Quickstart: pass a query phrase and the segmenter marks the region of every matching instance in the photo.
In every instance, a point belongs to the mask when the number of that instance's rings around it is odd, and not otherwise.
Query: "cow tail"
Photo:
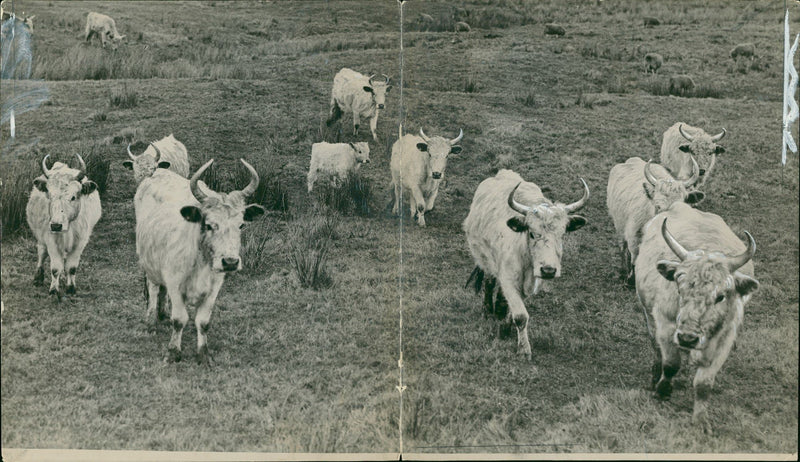
[[[483,270],[479,266],[475,266],[473,270],[465,284],[464,289],[468,288],[471,282],[473,283],[475,292],[476,294],[480,292],[485,274]]]

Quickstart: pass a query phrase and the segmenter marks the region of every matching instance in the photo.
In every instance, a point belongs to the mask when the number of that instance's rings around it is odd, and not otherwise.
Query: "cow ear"
[[[358,150],[355,145],[354,143],[350,142],[348,143],[353,150],[358,151]]]
[[[524,232],[528,230],[528,227],[522,217],[511,217],[507,222],[507,226],[511,229],[516,232]]]
[[[458,154],[462,151],[462,147],[457,145],[455,145],[451,147],[450,154]]]
[[[716,146],[715,150],[715,154],[719,155],[724,153],[725,152],[725,148],[722,146]]]
[[[368,86],[364,86],[363,89],[366,92],[370,93],[374,93],[372,87]]]
[[[265,213],[265,209],[261,206],[256,204],[251,204],[245,208],[244,220],[248,222],[252,221],[259,216]]]
[[[685,201],[688,204],[696,205],[703,201],[705,197],[705,193],[701,191],[693,191],[689,193],[688,193],[687,197]]]
[[[157,168],[168,169],[171,165],[172,164],[168,161],[160,161],[157,166]]]
[[[680,262],[665,260],[659,260],[656,265],[659,272],[664,278],[670,281],[674,281],[674,276],[677,268]]]
[[[738,273],[734,273],[735,285],[736,290],[740,295],[744,297],[758,289],[759,285],[758,281],[750,277],[737,272]]]
[[[689,144],[685,144],[678,147],[679,150],[686,153],[691,153],[691,148]]]
[[[566,232],[571,232],[579,229],[585,225],[589,221],[585,217],[578,215],[568,215],[569,221],[566,227]]]
[[[95,182],[91,181],[87,181],[82,183],[81,192],[82,195],[88,195],[92,193],[97,190],[97,185]]]
[[[653,198],[654,191],[654,187],[648,183],[643,183],[642,185],[645,193],[648,198],[648,199],[652,200]]]
[[[200,208],[195,206],[185,206],[181,208],[180,212],[186,221],[194,223],[199,223],[202,219],[202,214]]]
[[[43,192],[47,192],[47,180],[42,178],[36,178],[34,181],[34,185],[39,191]]]
[[[419,151],[423,152],[427,152],[427,149],[428,147],[426,143],[417,143],[417,145],[416,146]]]
[[[130,170],[133,170],[133,162],[130,160],[125,160],[127,161],[123,161],[122,165],[126,168]]]
[[[386,93],[390,92],[390,91],[392,87],[392,85],[388,85],[386,88]]]

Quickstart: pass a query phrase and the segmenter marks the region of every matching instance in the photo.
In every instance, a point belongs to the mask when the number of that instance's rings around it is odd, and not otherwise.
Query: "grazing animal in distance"
[[[611,168],[607,189],[607,208],[614,224],[622,258],[622,267],[630,286],[634,283],[634,264],[637,257],[643,226],[656,214],[668,209],[676,202],[684,202],[696,205],[706,197],[702,191],[688,191],[699,178],[699,166],[693,160],[694,170],[693,176],[686,180],[675,180],[662,165],[653,165],[650,161],[646,163],[638,157],[633,157]]]
[[[51,168],[47,167],[48,154],[41,162],[43,175],[35,179],[26,208],[26,220],[37,241],[37,267],[34,281],[34,285],[42,285],[44,281],[43,259],[46,252],[49,256],[51,273],[50,294],[61,297],[59,281],[64,274],[67,282],[66,293],[72,295],[76,290],[75,283],[77,271],[81,256],[90,238],[94,227],[102,215],[101,204],[96,184],[85,176],[86,165],[80,155],[76,154],[80,165],[79,169],[74,169],[60,162],[55,162]]]
[[[454,31],[457,32],[470,32],[471,30],[469,24],[463,21],[460,21],[455,23],[454,27]]]
[[[645,73],[657,73],[663,64],[663,56],[657,53],[647,53],[644,58],[645,68]]]
[[[743,43],[735,46],[730,52],[730,57],[735,60],[741,57],[754,58],[755,56],[755,47],[754,43]]]
[[[342,113],[352,114],[354,130],[356,136],[362,119],[370,118],[370,128],[374,141],[378,140],[376,131],[378,117],[381,110],[385,109],[385,97],[392,87],[389,83],[390,79],[384,74],[384,82],[374,80],[374,75],[367,77],[357,72],[347,68],[343,68],[335,76],[331,94],[329,118],[326,123],[328,127],[341,117]]]
[[[549,23],[551,24],[545,24],[545,34],[548,35],[564,36],[566,32],[564,27],[560,25]]]
[[[725,129],[715,135],[710,135],[700,128],[690,126],[678,121],[664,132],[660,154],[660,162],[676,179],[685,180],[693,174],[693,158],[699,166],[699,179],[695,186],[697,188],[702,187],[710,178],[716,165],[717,156],[725,153],[725,148],[717,144],[727,133]]]
[[[334,187],[339,187],[341,183],[357,171],[362,164],[369,163],[369,146],[367,142],[347,143],[340,143],[334,144],[321,142],[313,144],[309,172],[307,178],[307,184],[308,192],[311,193],[314,185],[320,177],[325,177],[330,179]]]
[[[651,27],[660,25],[660,21],[658,18],[654,17],[645,17],[644,16],[643,21],[645,27]]]
[[[136,249],[140,265],[145,273],[148,289],[147,321],[151,321],[155,312],[161,313],[164,297],[159,297],[160,287],[164,285],[171,304],[172,333],[168,348],[167,361],[181,361],[181,341],[183,329],[189,319],[186,305],[196,307],[195,322],[197,330],[197,362],[206,364],[210,362],[207,344],[207,335],[212,309],[227,273],[238,271],[243,266],[240,255],[241,229],[246,223],[265,213],[262,206],[254,204],[246,205],[246,199],[256,191],[259,181],[257,171],[245,161],[240,160],[250,174],[250,181],[244,189],[228,193],[214,192],[198,179],[212,163],[213,159],[205,163],[189,180],[167,169],[157,169],[153,175],[144,179],[137,189],[134,203],[136,210]]]
[[[94,35],[99,36],[104,49],[107,43],[111,43],[113,49],[116,50],[119,44],[126,35],[122,35],[117,31],[114,19],[106,15],[94,12],[87,13],[85,32],[85,41],[89,43]]]
[[[684,96],[695,88],[695,82],[690,76],[686,75],[675,75],[670,77],[669,82],[669,86],[668,90],[669,94],[679,96]]]
[[[668,399],[672,391],[672,380],[681,367],[681,355],[687,355],[697,368],[693,383],[695,395],[692,420],[704,433],[713,433],[708,411],[709,397],[717,375],[733,348],[744,314],[744,307],[760,284],[754,277],[752,258],[756,247],[753,237],[745,231],[746,246],[719,216],[694,209],[685,204],[678,203],[669,209],[657,215],[645,226],[643,238],[636,264],[636,292],[648,322],[648,330],[653,338],[651,326],[655,327],[655,351],[657,358],[652,368],[652,384],[659,399]]]
[[[411,215],[417,217],[417,222],[420,227],[426,227],[425,212],[432,210],[438,194],[440,183],[444,177],[448,155],[461,153],[462,147],[456,144],[463,138],[463,129],[456,138],[449,140],[440,136],[427,137],[421,128],[419,137],[408,133],[393,143],[390,164],[394,197],[393,214],[397,215],[401,214],[401,187],[410,191],[410,201]]]
[[[484,281],[484,307],[501,317],[509,317],[517,330],[517,352],[531,359],[531,349],[528,337],[528,313],[524,303],[525,297],[537,294],[543,280],[560,277],[564,234],[579,229],[587,223],[585,217],[573,213],[583,207],[589,196],[589,188],[581,178],[584,189],[583,197],[578,201],[567,205],[549,200],[544,196],[540,187],[534,183],[525,181],[514,171],[502,169],[496,175],[481,182],[474,195],[469,213],[462,226],[475,266],[466,286],[473,282],[476,294]],[[493,302],[494,288],[499,285],[497,297]]]
[[[122,162],[123,166],[128,169],[133,171],[134,177],[138,186],[144,178],[152,175],[156,168],[167,168],[186,178],[189,174],[189,166],[188,153],[184,144],[177,140],[172,133],[160,140],[150,144],[142,154],[136,156],[130,151],[130,143],[127,148],[127,153],[130,159]]]
[[[420,13],[418,21],[420,26],[420,30],[428,31],[434,26],[436,22],[434,18],[430,15],[425,13]]]

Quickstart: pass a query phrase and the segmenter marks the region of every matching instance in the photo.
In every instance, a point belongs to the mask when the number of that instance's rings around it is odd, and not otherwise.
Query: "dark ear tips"
[[[82,183],[81,192],[81,194],[86,195],[90,194],[93,192],[97,190],[97,185],[95,182],[91,181],[86,181],[88,182]]]
[[[507,226],[511,229],[516,232],[525,232],[528,228],[524,221],[524,219],[519,217],[511,217],[507,222]]]
[[[168,169],[171,165],[171,163],[167,161],[160,161],[158,164],[157,168]]]
[[[427,147],[428,147],[426,143],[417,143],[416,148],[422,152],[427,152]]]
[[[579,229],[589,222],[584,216],[578,215],[569,215],[569,221],[566,227],[566,232],[570,232],[575,231]]]
[[[688,153],[692,152],[691,151],[691,149],[689,145],[680,145],[678,149],[683,152]]]
[[[125,160],[127,161],[123,161],[122,165],[126,168],[130,170],[134,169],[133,168],[133,162],[129,160]]]
[[[186,221],[194,223],[200,222],[202,218],[202,214],[199,208],[195,206],[184,206],[180,211],[181,214]]]
[[[256,204],[251,204],[245,208],[244,219],[246,221],[252,221],[256,218],[265,213],[265,209],[261,206]]]

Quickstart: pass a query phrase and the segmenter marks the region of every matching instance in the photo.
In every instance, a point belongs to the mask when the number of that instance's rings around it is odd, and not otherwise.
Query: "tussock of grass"
[[[114,107],[122,109],[130,109],[138,106],[139,100],[138,92],[129,89],[127,85],[125,85],[121,90],[113,90],[109,96],[109,103],[110,107]]]
[[[300,218],[289,224],[289,261],[300,283],[304,287],[317,290],[329,287],[334,283],[327,269],[328,258],[332,239],[336,236],[336,227],[338,223],[338,217],[330,212],[319,215],[315,214],[309,217]]]
[[[4,238],[16,234],[26,227],[25,210],[32,186],[32,180],[38,173],[30,163],[20,161],[3,168],[0,174],[0,222],[2,226],[0,233]]]
[[[86,176],[97,184],[97,189],[101,196],[103,196],[107,190],[110,168],[110,161],[108,156],[101,152],[93,145],[90,151],[82,156],[86,164]]]
[[[344,215],[354,214],[360,216],[369,216],[372,209],[372,185],[370,180],[357,173],[354,173],[347,177],[338,187],[322,182],[318,182],[314,188],[313,195],[317,203]]]
[[[640,84],[641,89],[651,94],[658,96],[665,96],[670,95],[688,98],[714,98],[719,99],[725,97],[723,91],[718,85],[705,83],[697,84],[692,88],[678,90],[674,89],[670,89],[669,81],[654,78]]]
[[[132,143],[144,140],[144,131],[139,127],[126,127],[115,134],[102,139],[101,144],[107,145]]]

